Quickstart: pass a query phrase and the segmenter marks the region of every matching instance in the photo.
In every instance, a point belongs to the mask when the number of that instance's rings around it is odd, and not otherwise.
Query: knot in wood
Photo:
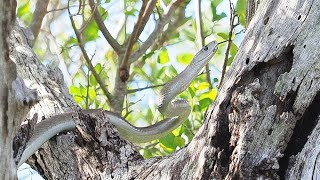
[[[122,82],[126,82],[127,81],[129,77],[129,73],[127,68],[122,68],[124,67],[120,68],[119,75],[120,78]]]

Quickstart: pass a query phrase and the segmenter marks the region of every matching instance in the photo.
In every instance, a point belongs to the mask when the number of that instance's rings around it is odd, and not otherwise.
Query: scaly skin
[[[217,50],[218,46],[218,42],[214,41],[203,47],[194,57],[191,63],[178,75],[173,79],[167,83],[165,85],[161,91],[159,96],[158,109],[162,114],[169,117],[153,125],[145,127],[136,127],[127,122],[126,120],[111,112],[105,111],[108,117],[109,122],[115,126],[122,137],[134,143],[142,143],[161,138],[176,128],[184,122],[190,114],[191,108],[188,101],[180,99],[176,100],[173,100],[176,96],[187,88],[200,71],[210,60]],[[64,114],[57,115],[42,121],[36,125],[33,135],[28,142],[25,150],[22,155],[18,165],[18,167],[23,163],[36,151],[41,147],[41,145],[60,132],[67,131],[75,129],[75,124],[72,117],[76,113],[62,113]],[[96,109],[90,110],[83,110],[83,113],[88,114],[97,113],[102,110]]]

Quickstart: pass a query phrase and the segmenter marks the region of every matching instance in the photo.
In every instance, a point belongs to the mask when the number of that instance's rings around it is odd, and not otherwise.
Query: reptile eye
[[[205,46],[202,48],[206,51],[209,49],[207,48],[209,47]]]

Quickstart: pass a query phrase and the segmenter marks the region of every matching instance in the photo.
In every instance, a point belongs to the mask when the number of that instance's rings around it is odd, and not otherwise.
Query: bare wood
[[[147,40],[143,43],[139,49],[133,53],[131,55],[128,62],[130,64],[134,62],[140,58],[146,51],[147,49],[151,47],[151,45],[156,43],[155,39],[159,36],[161,36],[164,27],[170,20],[170,19],[177,8],[178,9],[183,3],[183,5],[187,4],[187,1],[180,0],[176,0],[171,4],[169,9],[167,13],[157,22],[157,25],[154,30],[149,36]],[[122,80],[127,78],[120,78],[123,76],[128,76],[127,71],[119,67],[117,71],[116,77],[115,80],[115,88],[113,92],[114,102],[114,111],[118,113],[121,113],[123,109],[123,104],[126,93],[127,85],[127,81]],[[121,56],[119,56],[119,60],[120,59],[124,58]]]
[[[142,44],[140,48],[130,56],[130,63],[132,63],[142,56],[146,51],[155,41],[156,38],[157,40],[157,36],[161,34],[165,25],[168,24],[169,21],[172,15],[177,8],[183,3],[184,3],[184,0],[176,0],[170,4],[169,10],[166,13],[157,23],[157,25],[154,30],[149,36],[146,41]]]
[[[15,134],[22,120],[25,116],[36,100],[33,95],[34,91],[26,88],[24,82],[17,75],[16,64],[10,60],[10,51],[9,47],[10,45],[8,39],[9,33],[15,22],[16,1],[0,1],[0,64],[0,168],[1,179],[16,179],[16,168],[13,156],[14,151],[12,145]]]
[[[204,124],[199,130],[194,139],[188,146],[167,157],[142,160],[131,145],[124,142],[112,133],[112,129],[100,130],[100,128],[108,126],[104,121],[99,121],[104,114],[98,116],[97,129],[90,131],[95,121],[79,116],[80,119],[88,119],[81,127],[85,130],[78,134],[79,140],[72,133],[65,136],[59,136],[45,145],[36,155],[36,166],[45,173],[47,177],[65,179],[69,178],[90,177],[94,179],[104,178],[147,179],[253,179],[257,178],[266,179],[286,178],[291,179],[300,179],[304,177],[318,177],[319,167],[319,161],[317,145],[319,141],[319,115],[320,67],[319,56],[320,26],[318,22],[320,14],[318,8],[320,4],[319,0],[309,0],[293,3],[289,0],[266,0],[259,7],[248,28],[244,41],[239,48],[239,52],[228,72],[215,102],[208,110]],[[10,39],[12,46],[12,55],[17,55],[18,72],[25,71],[31,71],[33,75],[24,77],[37,78],[38,91],[40,95],[51,94],[51,100],[44,104],[41,100],[38,113],[48,109],[52,112],[64,109],[75,109],[68,94],[63,92],[66,88],[47,77],[53,77],[40,65],[34,65],[37,61],[30,48],[26,51],[26,47],[21,44],[24,40],[15,33]],[[290,143],[299,147],[293,152],[289,152]],[[302,132],[305,140],[301,141],[294,136]],[[101,140],[102,135],[112,136],[111,141]],[[291,158],[289,166],[284,164]],[[45,74],[36,75],[40,72]]]
[[[110,107],[113,107],[113,97],[111,93],[108,90],[105,84],[96,71],[94,67],[91,62],[91,60],[86,52],[85,47],[84,49],[83,42],[81,36],[76,27],[72,16],[74,16],[70,13],[70,9],[68,9],[69,15],[70,20],[74,31],[78,42],[79,48],[80,46],[81,51],[83,54],[84,58],[87,63],[90,70],[100,86],[103,92],[106,96],[108,100],[108,105],[109,103]]]
[[[94,3],[94,0],[89,0],[89,2],[93,16],[100,30],[110,45],[119,56],[123,51],[121,46],[112,36],[109,31],[106,27],[104,23],[102,18],[97,9],[97,7]]]
[[[120,62],[120,68],[118,71],[120,79],[124,82],[128,80],[129,76],[129,66],[130,68],[129,59],[134,44],[137,41],[146,23],[150,16],[157,1],[156,0],[148,1],[144,0],[141,8],[139,14],[137,22],[134,27],[134,29],[129,39],[128,44],[126,43],[127,44],[125,53],[122,60],[118,62]]]
[[[246,26],[248,26],[255,13],[257,9],[259,4],[259,0],[247,0],[246,3]]]
[[[201,4],[201,0],[197,0],[195,1],[196,11],[196,18],[197,36],[197,43],[199,47],[199,49],[203,47],[205,43],[205,37],[203,35],[203,23],[202,18]],[[205,67],[206,77],[206,79],[209,85],[209,88],[212,89],[213,87],[211,81],[209,65],[208,63]]]
[[[30,28],[33,33],[35,39],[36,39],[38,35],[41,28],[42,23],[43,19],[47,12],[47,7],[49,3],[49,0],[38,0],[36,4],[35,11],[33,13],[32,20],[30,24]]]

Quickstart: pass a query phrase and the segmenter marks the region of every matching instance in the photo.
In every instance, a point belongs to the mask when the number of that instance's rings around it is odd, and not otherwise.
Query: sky
[[[120,22],[124,19],[123,8],[123,1],[117,1],[113,0],[105,6],[109,13],[107,20],[105,21],[106,27],[113,27],[109,29],[111,34],[115,36],[121,26]],[[72,50],[72,55],[74,62],[67,69],[66,64],[62,63],[63,58],[59,56],[60,48],[59,43],[63,44],[57,38],[57,43],[50,42],[50,46],[60,59],[59,67],[62,71],[65,77],[66,83],[69,87],[72,83],[69,75],[77,64],[76,59],[79,59],[80,54],[78,50]],[[67,12],[65,12],[56,20],[51,23],[50,28],[53,36],[59,36],[59,34],[64,33],[67,37],[73,34]],[[95,42],[86,44],[86,49],[88,50],[88,54],[95,54],[95,59],[93,63],[99,62],[99,60],[104,59],[105,53],[108,48],[106,40],[104,38],[100,38]],[[177,44],[166,46],[171,60],[176,59],[176,56],[184,52],[189,52],[194,54],[198,51],[193,42],[185,41]],[[152,89],[150,89],[131,97],[130,101],[135,102],[141,99],[136,105],[138,107],[146,107],[152,105],[156,105],[157,101],[157,97]],[[32,170],[27,164],[23,164],[18,171],[18,179],[25,180],[31,179],[36,180],[42,179],[42,177],[38,175],[36,171]],[[211,73],[211,77],[220,77],[221,63],[215,63],[213,57],[210,67]],[[155,25],[155,21],[149,21],[149,26],[147,25],[140,37],[140,40],[144,41],[152,31]],[[224,12],[229,16],[229,6],[228,1],[224,0],[218,7],[218,13]],[[192,0],[186,8],[186,16],[195,16],[194,7],[195,2]],[[135,19],[129,17],[127,27],[127,32],[131,32],[135,23]],[[131,84],[135,88],[144,87],[148,85],[145,81],[139,81],[139,80]],[[174,67],[180,72],[186,67],[173,61],[171,61]],[[202,10],[205,11],[210,5],[208,0],[202,0]],[[228,17],[221,22],[221,28],[228,28],[229,24]],[[238,37],[234,42],[238,45],[240,44],[242,37]],[[138,121],[138,126],[143,126],[146,124],[142,121]],[[34,8],[34,3],[32,3],[31,9]],[[49,63],[45,59],[44,64]],[[67,2],[67,1],[64,0],[60,3]],[[100,36],[103,36],[100,31]]]

